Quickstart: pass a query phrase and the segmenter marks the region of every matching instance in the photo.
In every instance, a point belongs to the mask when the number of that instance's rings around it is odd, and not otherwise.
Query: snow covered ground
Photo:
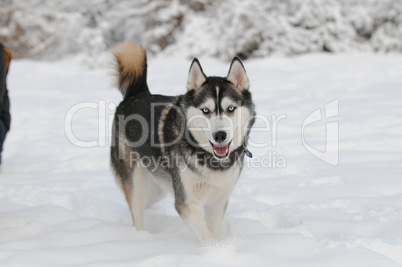
[[[402,55],[353,55],[312,55],[294,58],[259,59],[245,62],[251,83],[251,89],[260,117],[251,136],[254,161],[249,159],[231,198],[225,220],[222,240],[215,245],[200,247],[194,240],[173,208],[173,198],[168,198],[146,211],[146,231],[138,231],[132,226],[129,211],[109,169],[109,127],[114,107],[122,98],[113,85],[106,69],[91,70],[71,61],[49,63],[22,60],[13,62],[8,80],[12,107],[12,130],[7,137],[0,176],[0,266],[7,266],[250,266],[402,266]],[[177,94],[184,92],[190,62],[175,58],[156,58],[149,61],[149,83],[154,93]],[[228,63],[201,58],[201,63],[207,75],[227,75]],[[302,139],[302,124],[313,112],[329,103],[326,117],[336,116],[306,125]],[[333,161],[331,165],[312,155],[306,147],[316,151],[325,149],[326,124],[331,142],[326,149]],[[335,148],[339,136],[339,156]],[[75,146],[79,141],[88,147]]]

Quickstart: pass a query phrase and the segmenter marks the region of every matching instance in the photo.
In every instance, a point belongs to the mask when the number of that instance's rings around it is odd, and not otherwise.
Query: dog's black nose
[[[219,143],[223,142],[226,138],[227,135],[226,132],[222,131],[217,131],[219,132],[215,132],[213,138],[214,136],[214,140]]]

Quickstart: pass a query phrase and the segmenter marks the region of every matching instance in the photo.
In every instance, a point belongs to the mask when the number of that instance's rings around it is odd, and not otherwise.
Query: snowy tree
[[[12,49],[15,57],[55,59],[72,54],[82,54],[96,59],[116,42],[129,41],[141,43],[151,55],[157,54],[178,55],[187,57],[202,56],[218,57],[227,60],[238,54],[242,58],[267,56],[277,54],[287,56],[315,52],[347,52],[364,51],[387,52],[402,52],[402,2],[398,0],[298,0],[269,1],[257,0],[224,0],[220,1],[204,0],[127,0],[117,1],[103,0],[73,1],[53,0],[9,0],[0,2],[0,40]]]

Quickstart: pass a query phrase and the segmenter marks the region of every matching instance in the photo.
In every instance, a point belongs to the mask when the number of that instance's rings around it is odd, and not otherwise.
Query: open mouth
[[[212,147],[213,145],[213,150],[216,157],[220,159],[223,158],[225,158],[229,153],[229,147],[231,142],[230,142],[226,144],[215,144],[211,143]]]

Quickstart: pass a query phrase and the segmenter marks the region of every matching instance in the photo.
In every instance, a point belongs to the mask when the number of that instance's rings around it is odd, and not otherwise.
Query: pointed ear
[[[248,90],[250,86],[248,78],[245,70],[243,65],[241,61],[238,57],[235,57],[232,61],[227,78],[235,87],[241,90]]]
[[[203,72],[202,68],[197,58],[194,58],[194,59],[190,67],[187,85],[187,89],[190,90],[195,90],[199,88],[206,80],[206,76]]]

